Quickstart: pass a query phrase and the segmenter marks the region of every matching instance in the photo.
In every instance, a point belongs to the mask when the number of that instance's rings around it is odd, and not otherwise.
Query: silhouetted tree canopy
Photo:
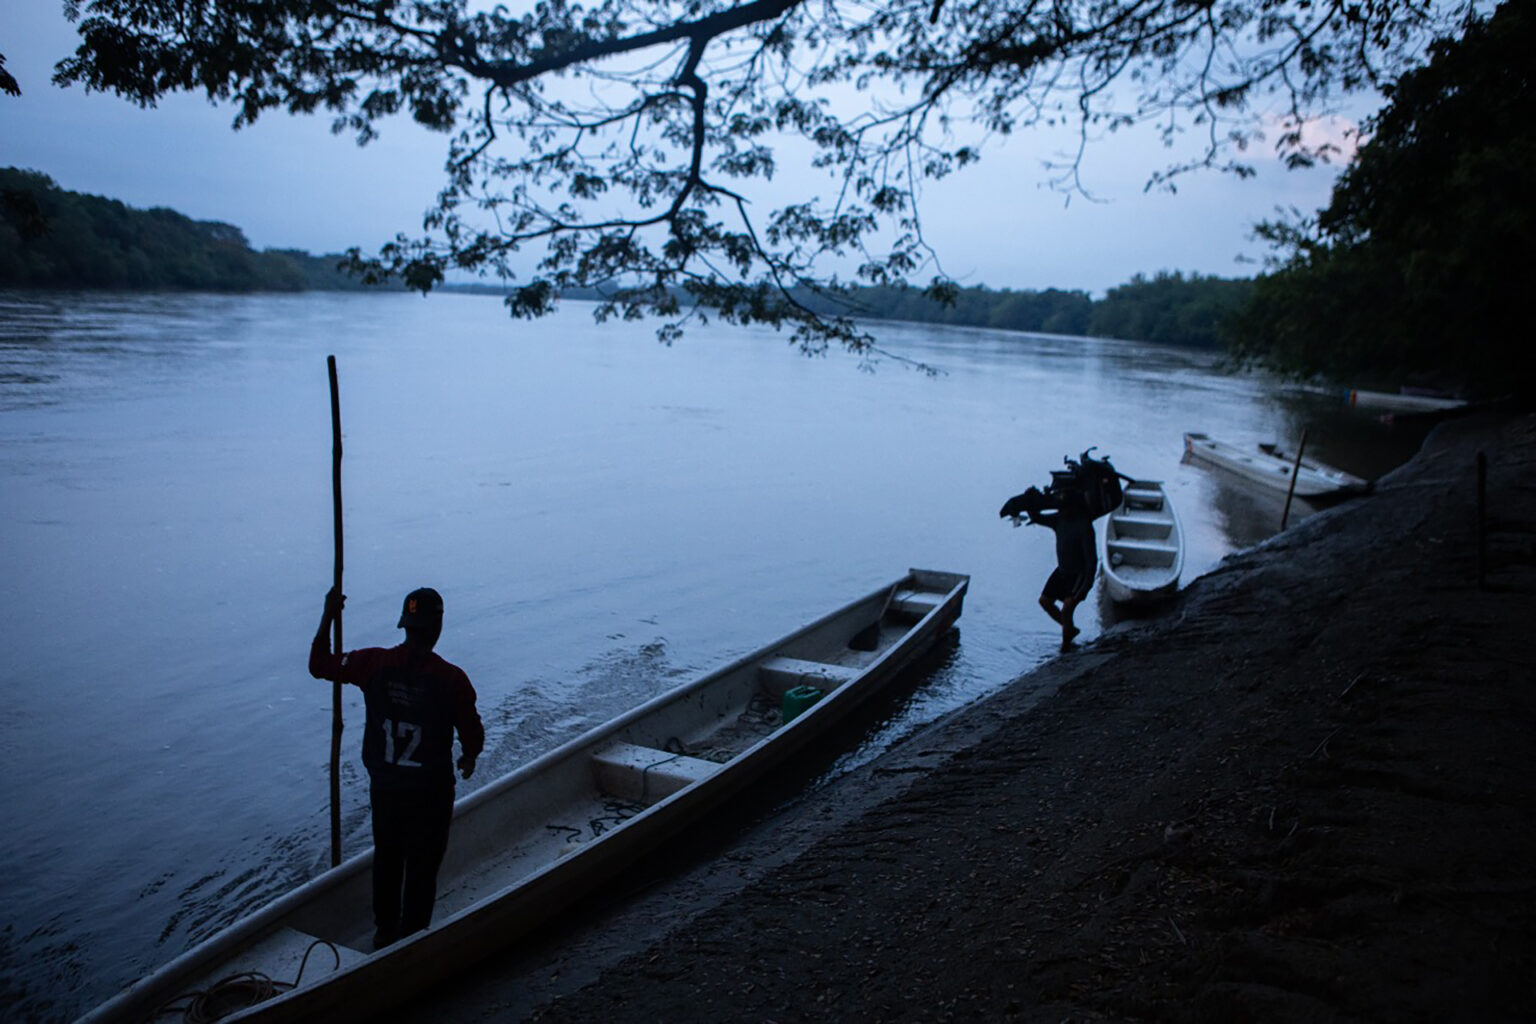
[[[1322,373],[1367,386],[1421,381],[1489,396],[1533,391],[1523,306],[1536,289],[1536,205],[1531,194],[1531,169],[1536,166],[1536,93],[1532,89],[1531,54],[1536,51],[1536,13],[1528,2],[1503,4],[1490,19],[1471,21],[1461,39],[1437,42],[1427,65],[1404,76],[1387,90],[1388,104],[1365,128],[1369,137],[1334,188],[1330,205],[1313,218],[1263,226],[1285,258],[1278,270],[1257,280],[1252,300],[1237,323],[1238,353],[1297,373]]]
[[[1151,120],[1169,136],[1199,139],[1194,152],[1160,174],[1197,164],[1245,172],[1243,149],[1258,139],[1261,113],[1287,115],[1279,146],[1294,161],[1312,160],[1301,135],[1302,120],[1334,95],[1394,79],[1433,35],[1456,25],[1477,0],[747,0],[546,0],[514,10],[457,0],[68,0],[83,43],[57,70],[56,81],[112,91],[146,105],[173,91],[194,91],[234,106],[237,127],[271,110],[329,113],[336,128],[368,141],[396,113],[449,134],[446,181],[418,236],[401,235],[373,258],[356,254],[357,268],[430,290],[453,269],[512,274],[529,252],[537,261],[509,300],[516,315],[540,315],[567,287],[600,287],[610,296],[599,315],[662,313],[664,340],[703,305],[734,322],[792,323],[802,346],[869,344],[849,319],[815,315],[795,296],[857,282],[881,286],[924,277],[937,298],[954,295],[926,241],[918,202],[924,185],[976,161],[987,138],[1037,126],[1075,124],[1084,142],[1114,129]],[[825,194],[777,198],[766,184],[783,162],[810,163],[827,174]],[[1075,162],[1068,160],[1059,183],[1072,188]]]
[[[0,91],[13,97],[22,95],[18,81],[5,69],[5,55],[0,53]]]

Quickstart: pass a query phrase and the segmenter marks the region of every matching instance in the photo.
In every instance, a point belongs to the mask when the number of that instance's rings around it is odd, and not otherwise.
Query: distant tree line
[[[309,289],[357,289],[365,286],[338,268],[341,256],[319,257],[297,250],[254,251],[240,228],[220,222],[194,220],[168,208],[136,209],[112,199],[62,190],[49,176],[34,171],[0,168],[0,287],[246,291],[299,291]]]
[[[240,228],[225,223],[194,220],[169,209],[138,210],[108,198],[65,191],[43,173],[0,168],[0,287],[276,291],[361,289],[366,286],[339,266],[342,256],[317,257],[298,250],[253,251]],[[1221,347],[1223,321],[1247,298],[1252,282],[1163,272],[1149,279],[1139,275],[1096,300],[1084,291],[1050,289],[1035,291],[975,287],[954,289],[943,303],[917,288],[861,286],[839,300],[799,292],[796,298],[822,313],[847,314],[866,319],[900,320],[1054,334],[1109,337],[1205,348]],[[565,298],[603,300],[596,291],[568,290]],[[498,286],[467,286],[467,290],[506,293]]]
[[[1210,349],[1222,348],[1226,341],[1225,323],[1247,303],[1253,282],[1247,280],[1161,272],[1150,278],[1138,274],[1128,283],[1109,289],[1104,298],[1095,300],[1085,291],[1050,289],[1042,291],[995,290],[982,286],[954,290],[952,303],[944,303],[915,288],[858,288],[849,297],[852,315],[862,318],[928,322],[1029,332],[1115,338]],[[849,312],[850,307],[834,307],[833,301],[802,294],[797,297],[820,312]]]

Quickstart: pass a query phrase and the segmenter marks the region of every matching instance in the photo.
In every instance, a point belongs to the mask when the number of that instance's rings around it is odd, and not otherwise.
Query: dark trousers
[[[435,901],[436,879],[446,848],[454,796],[453,789],[425,791],[395,790],[374,786],[370,789],[374,841],[373,904],[378,943],[385,944],[429,926]]]

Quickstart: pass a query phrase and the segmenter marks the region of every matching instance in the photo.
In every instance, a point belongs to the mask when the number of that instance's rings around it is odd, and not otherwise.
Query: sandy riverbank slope
[[[647,874],[524,947],[433,994],[410,1013],[432,1020],[662,1021],[939,1020],[943,1019],[1284,1021],[1527,1020],[1536,1010],[1536,559],[1536,419],[1452,421],[1371,497],[1314,517],[1260,547],[1233,557],[1188,588],[1171,616],[1106,636],[916,736],[868,766],[731,835],[688,865]],[[1490,542],[1486,589],[1477,587],[1476,454],[1489,457]]]

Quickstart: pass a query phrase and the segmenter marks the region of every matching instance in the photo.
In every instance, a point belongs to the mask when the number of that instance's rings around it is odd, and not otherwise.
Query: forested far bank
[[[1113,338],[1210,349],[1222,348],[1227,342],[1224,325],[1249,299],[1253,283],[1247,279],[1228,279],[1163,271],[1149,278],[1138,274],[1131,281],[1108,290],[1104,298],[1095,300],[1087,292],[1050,289],[1039,291],[993,289],[982,286],[957,289],[951,303],[943,303],[914,288],[862,288],[854,290],[848,306],[804,294],[798,297],[819,313],[851,313],[859,318],[939,323],[1030,332]]]
[[[167,208],[137,209],[113,199],[63,190],[44,173],[0,167],[0,288],[88,288],[138,290],[283,291],[362,289],[364,285],[338,268],[341,256],[315,256],[299,250],[253,250],[240,227],[220,222],[198,221]]]
[[[194,220],[168,208],[140,210],[113,199],[63,190],[44,173],[0,168],[0,287],[244,291],[352,290],[369,287],[339,268],[341,256],[315,256],[299,250],[252,250],[241,228],[226,223]],[[1223,346],[1222,323],[1249,298],[1252,282],[1162,271],[1150,278],[1139,275],[1097,300],[1084,291],[1049,289],[1036,291],[968,287],[955,290],[952,302],[940,302],[916,288],[858,287],[841,301],[801,292],[796,298],[819,312],[860,317],[1069,335],[1107,337],[1212,349]],[[596,292],[568,292],[569,298],[601,298]],[[491,285],[473,290],[497,293],[500,289]]]

